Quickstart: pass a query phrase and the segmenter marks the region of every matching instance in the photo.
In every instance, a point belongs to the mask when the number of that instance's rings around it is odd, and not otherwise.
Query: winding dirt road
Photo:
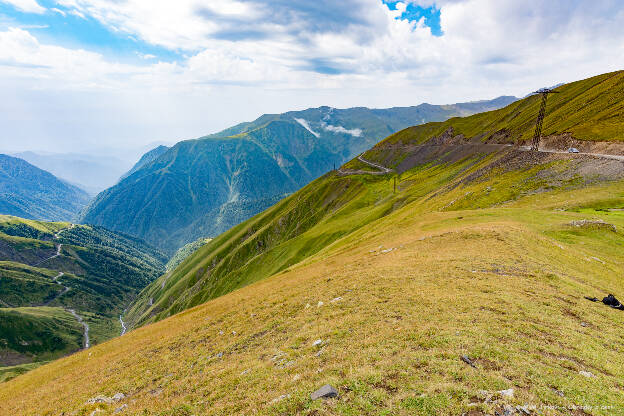
[[[362,154],[356,158],[361,162],[378,170],[376,171],[354,170],[345,170],[339,169],[338,174],[342,176],[366,174],[375,175],[385,175],[394,172],[394,170],[364,159]],[[544,148],[537,150],[541,153],[565,154],[573,156],[589,156],[620,161],[624,162],[624,155],[616,155],[597,153],[590,153],[584,152],[572,153],[565,150],[543,149]],[[531,151],[531,146],[520,146],[517,148],[523,151]],[[501,144],[500,147],[512,147],[512,144]]]
[[[66,293],[70,290],[70,288],[66,286],[64,286],[57,280],[65,274],[62,272],[58,272],[60,273],[51,280],[57,284],[63,286],[64,289],[61,291],[51,299],[39,306],[47,306],[55,300],[59,298],[61,296]]]
[[[580,155],[597,157],[602,158],[615,160],[624,161],[624,155],[616,155],[597,153],[593,153],[581,152],[575,153],[564,150],[546,149],[538,149],[539,152],[544,153],[564,154],[573,155]],[[520,146],[519,148],[524,151],[531,151],[531,146]]]
[[[61,255],[61,251],[63,244],[59,244],[55,247],[57,248],[56,254],[45,259],[35,264],[33,267],[36,267],[42,264],[47,261],[58,257]]]
[[[343,170],[339,169],[338,173],[343,176],[352,175],[366,174],[377,175],[385,175],[394,171],[389,168],[383,166],[369,161],[363,158],[361,154],[357,158],[359,161],[372,167],[379,170],[377,171],[353,170]]]

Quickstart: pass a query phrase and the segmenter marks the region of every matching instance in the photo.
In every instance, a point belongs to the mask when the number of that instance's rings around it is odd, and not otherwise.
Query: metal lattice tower
[[[548,88],[544,88],[532,93],[541,95],[541,105],[536,124],[536,128],[532,142],[531,151],[539,151],[539,144],[540,144],[542,128],[546,110],[546,105],[548,94],[555,93],[559,92]]]

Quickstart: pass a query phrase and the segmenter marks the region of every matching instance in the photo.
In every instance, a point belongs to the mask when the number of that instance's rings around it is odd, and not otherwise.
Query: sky
[[[502,95],[524,95],[540,87],[563,83],[624,68],[624,9],[620,0],[338,0],[0,0],[0,152],[31,150],[53,152],[116,153],[129,155],[160,142],[173,142],[202,136],[267,113],[276,113],[325,105],[341,108],[357,106],[382,107],[417,105],[424,102],[441,104],[493,98]]]

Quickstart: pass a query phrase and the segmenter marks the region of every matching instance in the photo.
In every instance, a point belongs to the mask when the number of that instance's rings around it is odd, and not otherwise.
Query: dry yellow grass
[[[88,415],[99,408],[105,415],[126,404],[122,414],[150,415],[321,414],[339,415],[492,414],[506,404],[535,406],[544,414],[583,414],[580,405],[590,414],[624,414],[624,343],[621,336],[624,313],[584,299],[585,295],[605,296],[609,291],[624,293],[624,233],[624,213],[581,209],[576,212],[561,211],[572,192],[553,192],[545,209],[535,206],[543,200],[527,198],[505,208],[422,213],[410,205],[335,243],[303,263],[277,275],[88,350],[40,368],[0,386],[0,413],[10,415]],[[578,204],[596,204],[596,196],[624,195],[624,182],[590,188],[575,197]],[[340,389],[339,400],[310,401],[309,394],[326,382]],[[584,218],[602,219],[619,227],[617,232],[591,227],[572,228],[568,223]],[[86,404],[87,400],[100,394],[111,396],[119,391],[127,397],[113,404]],[[514,388],[514,398],[493,397],[489,403],[481,390],[492,392]],[[460,360],[461,354],[475,359],[476,370]],[[592,372],[592,377],[583,376],[580,371]]]

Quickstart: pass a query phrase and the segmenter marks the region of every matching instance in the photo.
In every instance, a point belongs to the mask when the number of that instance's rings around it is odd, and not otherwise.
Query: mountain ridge
[[[270,206],[286,195],[344,162],[395,130],[429,119],[443,119],[481,108],[497,107],[503,103],[513,101],[516,97],[500,97],[494,100],[446,106],[425,105],[376,110],[357,108],[342,110],[324,107],[274,115],[264,115],[253,121],[237,125],[218,133],[180,142],[133,172],[116,185],[99,194],[81,215],[80,222],[102,225],[115,230],[139,236],[171,254],[178,248],[199,238],[213,237]]]
[[[531,98],[499,111],[405,130],[363,153],[362,159],[394,170],[384,175],[357,173],[372,167],[356,157],[266,210],[222,234],[145,289],[127,314],[135,323],[148,324],[92,349],[44,366],[0,386],[0,410],[10,414],[124,412],[149,415],[238,414],[292,415],[296,414],[375,415],[385,411],[394,415],[481,415],[527,413],[612,415],[624,407],[621,391],[624,361],[621,351],[622,312],[586,298],[624,292],[624,210],[624,163],[599,155],[527,150],[522,145],[534,127],[527,121],[539,112],[539,101]],[[614,142],[624,120],[615,116],[624,96],[623,74],[612,74],[560,87],[561,96],[576,95],[578,100],[563,99],[553,118],[545,117],[545,133],[551,135],[568,134],[566,124],[586,120],[572,132],[577,141],[590,142],[581,132],[594,132]],[[339,394],[330,400],[314,400],[313,393],[329,383]],[[592,88],[600,79],[613,81],[602,86],[612,94],[594,94]],[[607,115],[607,130],[590,128],[602,120],[597,115]],[[509,126],[510,135],[495,141],[501,125]]]
[[[71,220],[82,209],[86,206],[90,198],[85,191],[58,178],[48,172],[38,168],[24,160],[0,153],[0,214],[6,214],[19,216],[27,218],[53,221],[60,220]]]
[[[288,219],[292,214],[297,218],[306,218],[307,209],[320,215],[331,208],[319,204],[314,193],[327,192],[333,196],[329,201],[346,203],[344,197],[339,197],[334,193],[349,195],[356,191],[352,188],[340,191],[327,189],[334,176],[342,177],[341,171],[364,172],[372,169],[356,158],[343,165],[340,171],[324,175],[321,179],[300,190],[297,199],[289,198],[283,200],[263,213],[221,235],[200,249],[177,269],[160,278],[166,280],[166,286],[155,282],[145,290],[150,300],[148,306],[144,293],[130,309],[130,321],[135,323],[157,320],[221,295],[242,285],[280,271],[301,259],[302,253],[293,252],[290,259],[282,253],[282,259],[275,258],[279,243],[286,244],[285,235],[275,236],[265,229],[281,230],[281,226],[274,223],[274,213],[294,204],[298,208],[283,215]],[[499,153],[513,151],[512,157],[522,160],[527,151],[507,146],[510,140],[520,146],[532,137],[533,127],[531,123],[540,107],[538,97],[528,97],[503,108],[463,118],[453,118],[443,122],[435,122],[407,128],[384,139],[363,154],[366,159],[393,169],[395,174],[400,174],[419,165],[446,163],[458,163],[465,158],[477,158],[481,154],[504,159]],[[551,112],[544,122],[544,132],[551,135],[557,133],[549,115],[556,117],[558,112],[567,111],[578,119],[588,118],[597,105],[583,106],[585,113],[577,114],[578,103],[570,99],[569,95],[594,102],[594,85],[615,80],[620,89],[607,88],[624,97],[624,71],[600,76],[562,86],[557,102],[551,104]],[[307,225],[317,220],[314,214],[309,214],[308,218],[288,233],[295,240],[307,232]],[[498,120],[516,122],[519,126],[506,135],[501,135]],[[323,241],[332,241],[343,234],[327,229]],[[611,109],[612,97],[601,95],[604,104]],[[463,125],[481,132],[475,135]],[[616,128],[624,127],[624,120],[620,120]],[[488,134],[484,134],[483,125],[491,129]],[[390,211],[382,211],[374,215],[387,215]],[[312,242],[303,245],[308,251]],[[299,205],[301,197],[308,202]],[[595,174],[607,177],[606,172]],[[335,181],[349,181],[347,177]],[[578,96],[579,89],[585,92]],[[267,255],[271,260],[262,260]]]

